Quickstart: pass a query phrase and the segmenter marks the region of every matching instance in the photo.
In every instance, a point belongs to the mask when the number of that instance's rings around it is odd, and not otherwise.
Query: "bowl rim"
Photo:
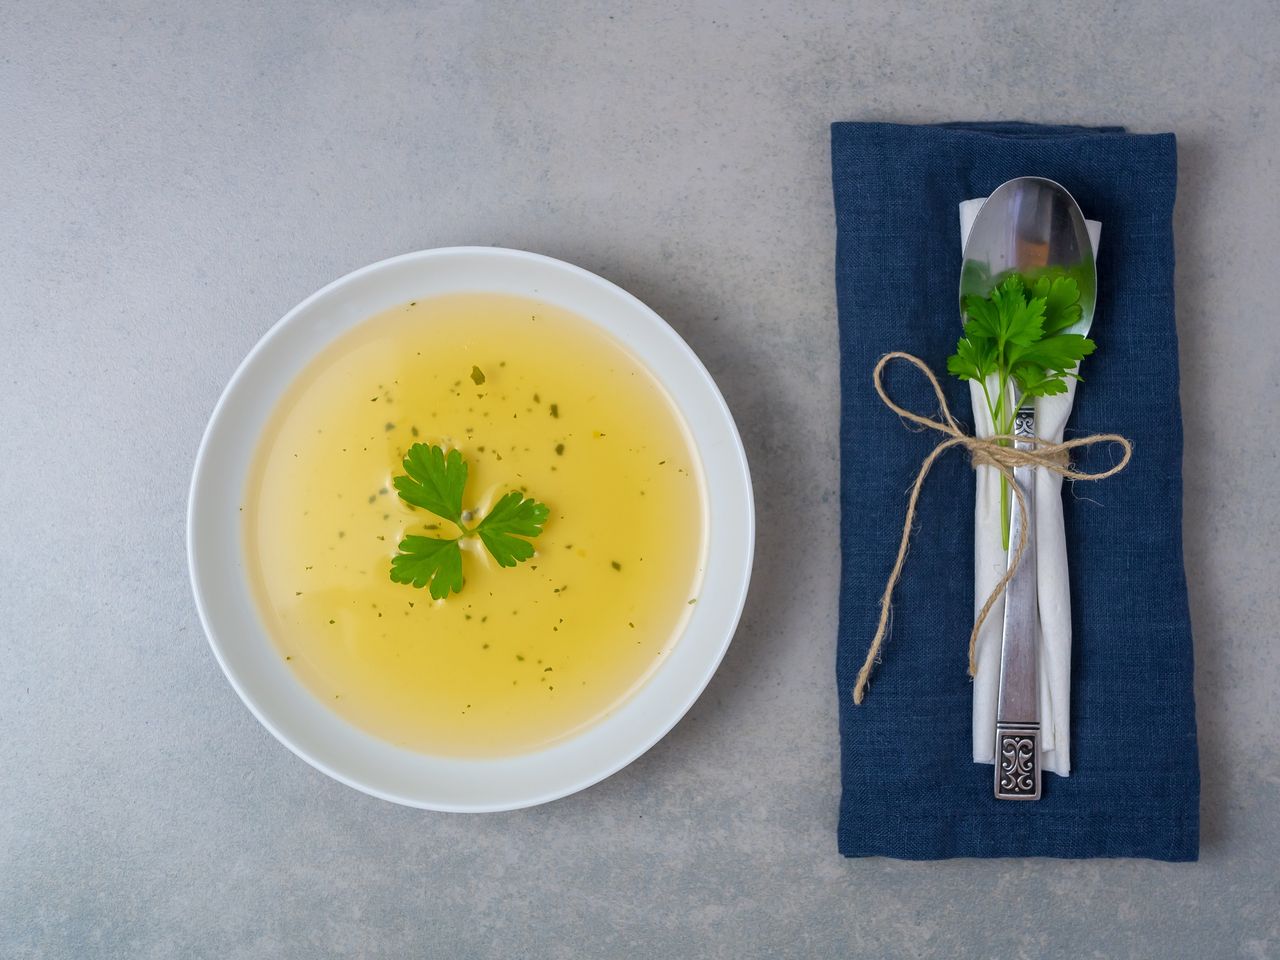
[[[574,794],[604,780],[636,760],[669,733],[689,711],[715,675],[740,624],[753,570],[756,527],[754,498],[749,465],[739,431],[726,401],[704,364],[688,344],[659,314],[617,284],[574,264],[537,253],[503,247],[469,245],[430,248],[402,254],[365,265],[326,284],[291,308],[260,337],[234,370],[212,410],[194,459],[186,513],[186,548],[189,579],[201,624],[216,661],[237,695],[261,725],[294,754],[324,774],[363,793],[405,806],[445,812],[495,812],[527,808]],[[228,407],[264,353],[286,331],[318,303],[372,275],[404,265],[458,256],[520,261],[563,273],[602,289],[646,318],[653,333],[664,337],[679,354],[714,407],[733,468],[732,477],[741,483],[743,510],[737,518],[745,537],[733,596],[727,599],[732,612],[715,633],[722,635],[695,682],[688,685],[681,703],[627,750],[570,784],[561,784],[514,800],[476,803],[437,802],[368,784],[305,748],[270,718],[230,661],[216,627],[217,614],[202,582],[199,512],[205,488],[213,438],[227,416]],[[664,373],[636,357],[670,393]],[[566,739],[570,744],[606,722],[604,718]],[[312,362],[323,348],[322,343],[301,360],[303,366]],[[690,438],[700,459],[705,457],[690,425]],[[714,532],[708,520],[708,558],[712,550]],[[279,375],[285,389],[298,373]],[[692,621],[686,621],[675,649],[683,642]],[[342,325],[339,335],[363,321],[356,319]],[[664,668],[659,667],[640,687],[649,686]],[[673,394],[671,400],[687,423],[687,415]],[[317,699],[316,703],[327,713],[349,724]],[[521,759],[535,761],[542,751],[521,755]],[[584,315],[583,320],[604,329],[596,319]],[[483,764],[486,760],[460,761],[460,765]],[[708,482],[704,492],[709,502],[712,492]],[[360,730],[361,736],[388,743]],[[254,431],[253,444],[260,439],[261,429]]]

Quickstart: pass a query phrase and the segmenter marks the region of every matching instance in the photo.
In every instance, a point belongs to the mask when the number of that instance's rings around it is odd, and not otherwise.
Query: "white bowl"
[[[572,265],[543,256],[500,248],[456,247],[407,254],[364,267],[328,285],[288,312],[257,344],[236,371],[213,412],[196,458],[188,510],[188,560],[197,607],[216,658],[237,693],[262,724],[293,752],[329,776],[369,794],[406,805],[444,811],[499,811],[540,804],[584,789],[624,767],[659,740],[685,714],[712,677],[734,633],[747,593],[754,545],[754,512],[748,465],[732,416],[707,371],[683,340],[649,308],[614,284]],[[703,467],[708,494],[709,536],[704,583],[683,635],[663,665],[623,705],[584,732],[542,751],[508,758],[463,760],[426,755],[399,748],[351,725],[309,693],[284,665],[256,610],[245,571],[239,511],[254,450],[267,419],[290,383],[325,345],[369,316],[409,300],[465,291],[515,294],[562,306],[602,328],[628,347],[665,386],[687,423]]]

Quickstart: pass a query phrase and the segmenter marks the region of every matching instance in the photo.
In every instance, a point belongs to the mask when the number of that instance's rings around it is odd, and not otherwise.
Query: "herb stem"
[[[1001,485],[1001,523],[1002,547],[1007,553],[1010,544],[1011,530],[1011,519],[1010,515],[1011,505],[1011,493],[1007,477],[1002,474],[1000,479]]]
[[[998,436],[1010,434],[1012,427],[1012,410],[1014,405],[1009,395],[1009,375],[1003,364],[1003,349],[1001,349],[999,359],[999,389],[997,402],[993,404],[984,379],[983,389],[991,416],[993,433]],[[1007,479],[1002,473],[1000,479],[1000,507],[1002,546],[1006,553],[1009,548],[1011,533],[1011,491]],[[1007,446],[1009,441],[1001,440],[1000,445]]]

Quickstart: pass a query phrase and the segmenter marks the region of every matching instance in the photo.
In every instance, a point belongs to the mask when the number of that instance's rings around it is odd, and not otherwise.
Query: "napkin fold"
[[[842,773],[839,844],[844,855],[923,859],[1006,856],[1197,858],[1199,785],[1192,682],[1192,648],[1181,548],[1181,428],[1173,289],[1172,213],[1176,183],[1176,146],[1172,134],[1134,135],[1116,127],[1088,128],[1002,123],[913,126],[877,123],[836,123],[832,129],[842,393],[842,575],[837,663]],[[939,437],[911,431],[878,400],[870,379],[876,359],[892,349],[915,353],[941,373],[958,336],[959,204],[1017,175],[1043,175],[1065,184],[1090,216],[1106,224],[1107,240],[1098,250],[1099,304],[1092,335],[1100,346],[1088,363],[1065,435],[1120,432],[1135,444],[1132,464],[1115,478],[1068,488],[1062,500],[1070,594],[1069,699],[1071,778],[1047,778],[1041,801],[1020,803],[994,800],[991,768],[972,763],[973,686],[965,671],[967,640],[974,614],[974,471],[958,451],[935,464],[918,507],[917,528],[896,595],[892,628],[863,705],[852,704],[851,687],[875,629],[878,599],[895,557],[908,485]],[[907,366],[889,369],[886,388],[900,405],[929,415],[935,408],[931,387]],[[958,418],[974,423],[967,385],[943,375],[948,402]],[[1076,450],[1076,461],[1086,471],[1109,467],[1113,452],[1101,446]]]
[[[1062,500],[1062,477],[1041,469],[1035,473],[1037,588],[1039,604],[1038,657],[1041,732],[1039,740],[1042,768],[1064,777],[1070,773],[1070,700],[1071,606]],[[983,625],[977,642],[972,717],[973,754],[974,762],[993,764],[1004,610],[1004,596],[998,597]],[[1001,540],[1000,473],[992,467],[980,467],[976,475],[975,508],[974,610],[980,610],[1007,569],[1007,555]],[[1074,402],[1076,380],[1069,379],[1067,393],[1037,399],[1037,434],[1050,442],[1061,442]],[[990,437],[995,429],[978,383],[970,381],[969,390],[976,433]],[[962,249],[985,198],[976,198],[959,204],[960,234]],[[1096,259],[1102,224],[1086,218],[1086,227]]]

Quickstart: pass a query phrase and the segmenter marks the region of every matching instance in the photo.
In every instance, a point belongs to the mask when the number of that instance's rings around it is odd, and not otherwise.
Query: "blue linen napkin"
[[[1087,128],[1007,123],[916,125],[837,123],[832,128],[842,395],[842,569],[837,665],[843,767],[838,846],[844,855],[911,859],[1020,856],[1137,857],[1176,861],[1197,859],[1199,778],[1194,716],[1192,646],[1181,546],[1181,425],[1173,286],[1172,214],[1176,183],[1176,146],[1173,134],[1134,135],[1118,127]],[[1106,234],[1098,255],[1099,301],[1092,333],[1099,349],[1088,361],[1066,437],[1113,431],[1133,440],[1133,462],[1117,477],[1064,490],[1072,599],[1072,777],[1046,776],[1041,801],[995,801],[992,767],[971,762],[971,683],[964,670],[973,612],[973,472],[962,452],[950,452],[932,469],[919,505],[917,528],[895,599],[892,627],[863,705],[854,706],[850,692],[876,626],[878,601],[896,554],[908,486],[939,435],[910,432],[874,393],[870,372],[880,355],[896,349],[918,354],[941,376],[952,411],[972,427],[968,388],[944,372],[958,335],[959,204],[1019,175],[1040,175],[1063,183]],[[899,405],[935,416],[931,388],[905,363],[888,372],[887,388]],[[1086,470],[1104,469],[1115,451],[1092,446],[1075,457]]]

